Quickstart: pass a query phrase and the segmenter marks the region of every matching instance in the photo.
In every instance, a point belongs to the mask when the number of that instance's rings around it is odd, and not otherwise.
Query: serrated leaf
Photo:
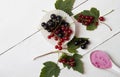
[[[70,16],[73,15],[72,10],[75,0],[57,0],[55,4],[55,8],[61,10],[62,10],[70,15]]]
[[[82,56],[78,54],[74,54],[73,56],[75,60],[76,64],[73,68],[72,66],[73,70],[80,72],[78,73],[84,73],[83,63],[80,59]]]
[[[74,54],[73,57],[77,59],[78,59],[82,58],[82,55],[78,54]]]
[[[95,30],[97,28],[96,23],[97,21],[98,23],[99,14],[100,16],[99,10],[96,9],[96,8],[92,8],[89,10],[84,10],[73,17],[77,20],[79,16],[79,14],[82,14],[88,16],[93,16],[94,18],[93,24],[92,22],[90,25],[88,25],[86,29],[89,30]]]
[[[90,14],[95,17],[95,21],[98,19],[100,14],[99,15],[99,10],[98,10],[95,8],[91,8],[90,10]]]
[[[91,14],[89,10],[83,10],[85,11],[81,12],[81,14],[89,16],[91,16]]]
[[[46,63],[45,61],[44,66],[41,71],[40,77],[54,77],[52,76],[57,77],[58,77],[59,73],[60,73],[60,69],[57,65],[56,63],[49,61],[47,62]]]
[[[71,53],[77,53],[79,51],[75,50],[77,49],[71,48],[66,49]]]
[[[87,25],[87,30],[94,30],[98,27],[95,25],[93,24],[95,23],[91,24],[88,26]]]

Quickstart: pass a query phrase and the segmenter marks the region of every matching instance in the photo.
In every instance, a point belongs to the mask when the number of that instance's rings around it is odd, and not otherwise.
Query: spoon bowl
[[[93,51],[90,55],[90,59],[92,64],[96,67],[101,69],[105,69],[110,70],[116,72],[120,75],[120,68],[116,65],[115,64],[111,59],[108,54],[103,51],[99,50],[97,50]]]

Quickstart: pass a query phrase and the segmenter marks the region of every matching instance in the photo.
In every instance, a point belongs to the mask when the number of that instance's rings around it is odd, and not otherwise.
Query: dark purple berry
[[[50,18],[52,19],[56,19],[56,15],[55,14],[51,14]]]

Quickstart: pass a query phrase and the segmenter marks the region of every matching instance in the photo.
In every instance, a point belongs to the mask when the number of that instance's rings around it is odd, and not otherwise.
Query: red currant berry
[[[89,25],[89,22],[88,23],[87,21],[83,23],[87,26]]]
[[[69,37],[64,37],[64,40],[69,40]]]
[[[69,28],[68,33],[71,34],[72,32],[71,28],[70,30]]]
[[[60,40],[60,42],[64,42],[65,41],[62,37]]]
[[[48,39],[51,39],[51,35],[48,35]]]
[[[51,33],[50,36],[53,37],[54,37],[54,33]]]
[[[62,59],[57,60],[61,63],[62,61]]]
[[[88,19],[87,22],[90,23],[93,21],[90,19]]]
[[[58,37],[53,38],[57,41],[58,39]]]
[[[70,58],[69,61],[72,62],[74,61],[74,58]]]
[[[80,17],[84,19],[86,17],[84,15],[80,15],[82,16]]]
[[[62,50],[62,46],[59,46],[58,49],[61,50]]]
[[[89,19],[92,20],[95,18],[92,16],[90,16]]]
[[[58,49],[60,47],[57,45],[56,44],[55,49]]]
[[[69,29],[69,27],[66,27],[64,31],[68,31]]]
[[[81,14],[78,16],[81,18],[84,16]]]
[[[105,21],[105,18],[103,17],[99,17],[100,22],[101,21]]]
[[[63,26],[60,28],[64,31],[66,28]]]
[[[76,65],[74,63],[70,63],[70,66],[73,67]]]
[[[60,31],[55,31],[55,34],[58,34],[59,32]]]
[[[91,17],[89,16],[85,16],[85,19],[89,19]]]
[[[71,63],[68,61],[65,63],[69,65]]]
[[[67,61],[64,57],[62,60],[62,63],[66,63]]]
[[[57,42],[59,43],[57,44],[61,46],[62,44],[62,42]]]
[[[98,26],[100,24],[97,22],[95,22],[95,25]]]

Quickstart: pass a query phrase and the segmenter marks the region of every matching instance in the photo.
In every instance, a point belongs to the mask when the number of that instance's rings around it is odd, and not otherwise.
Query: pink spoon
[[[90,56],[91,63],[96,67],[101,69],[105,69],[116,72],[117,73],[120,75],[120,68],[113,63],[113,62],[108,55],[108,54],[100,50],[96,50],[92,52]]]

